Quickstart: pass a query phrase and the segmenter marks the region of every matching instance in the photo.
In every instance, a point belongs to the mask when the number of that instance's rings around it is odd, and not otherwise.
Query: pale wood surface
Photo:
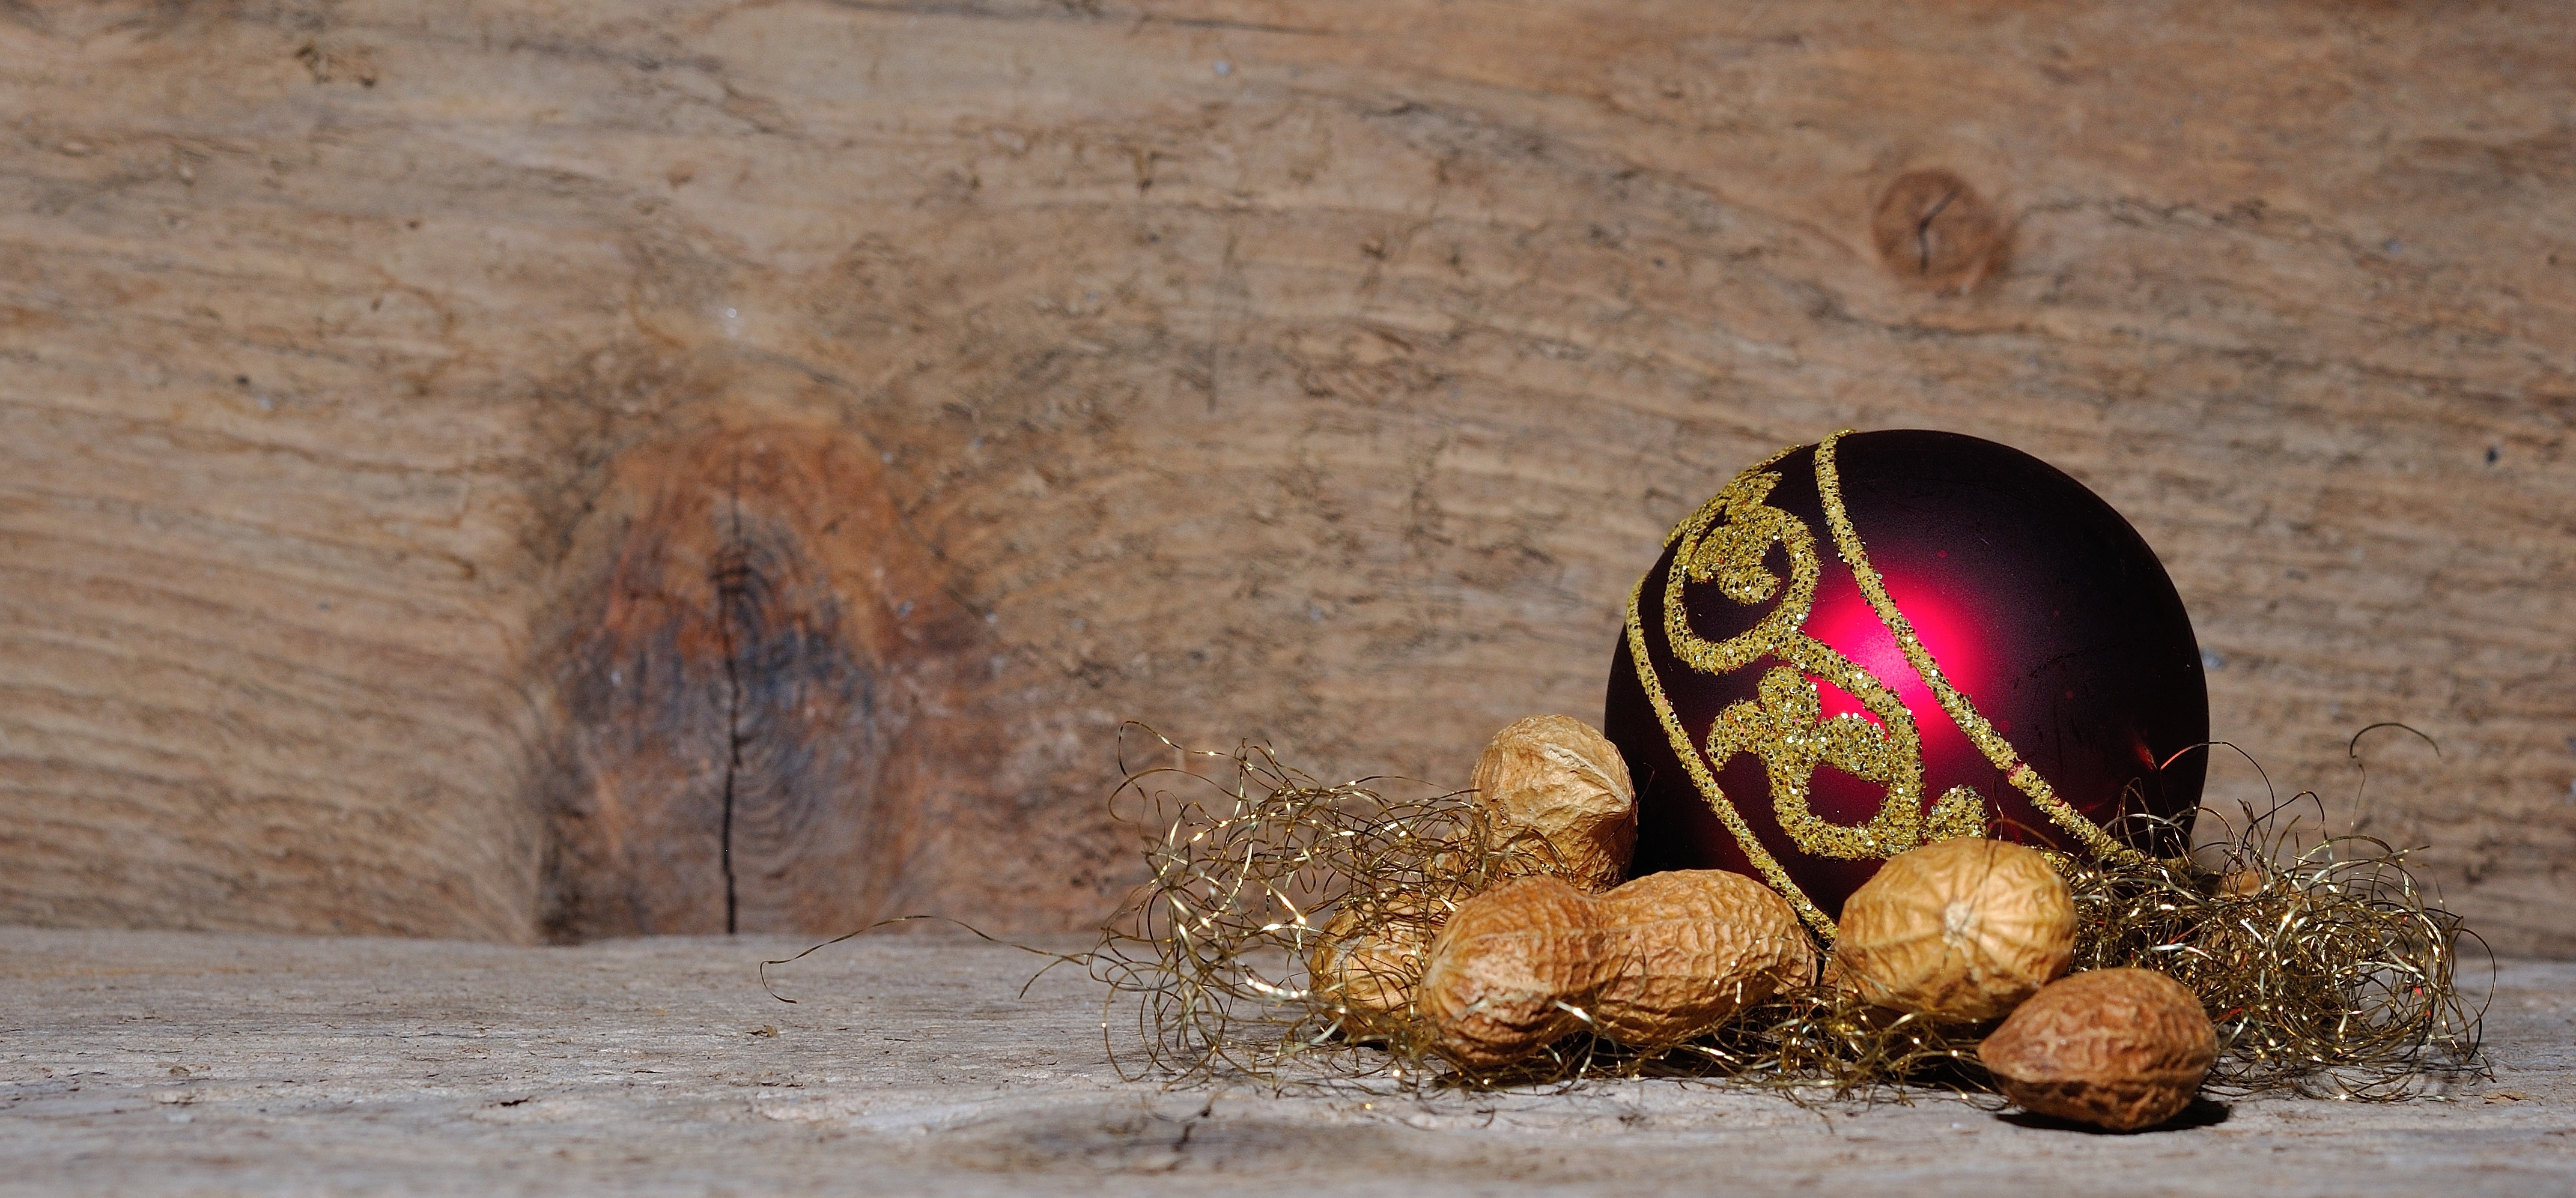
[[[2213,655],[2214,726],[2287,784],[2350,794],[2344,738],[2371,720],[2409,720],[2445,749],[2381,742],[2371,827],[2416,842],[2472,924],[2509,951],[2576,952],[2576,473],[2565,455],[2576,390],[2576,10],[2557,3],[1501,4],[1369,3],[290,3],[230,8],[129,3],[0,7],[0,920],[528,939],[714,926],[707,836],[724,795],[741,807],[745,928],[828,927],[919,909],[1015,928],[1080,927],[1133,876],[1133,856],[1099,816],[1117,720],[1139,716],[1193,742],[1267,738],[1322,773],[1402,771],[1456,782],[1493,728],[1538,710],[1596,716],[1619,603],[1669,523],[1756,455],[1839,427],[1942,426],[2005,440],[2065,466],[2127,513],[2167,561]],[[1912,170],[1947,170],[1979,191],[1995,250],[1943,255],[1939,292],[1879,256],[1878,196]],[[766,607],[737,607],[726,570],[758,560]],[[831,494],[762,489],[836,464]],[[2251,770],[2220,766],[2223,797],[2255,793]]]
[[[1308,1194],[1770,1193],[2343,1195],[2555,1193],[2576,1185],[2575,965],[2509,963],[2487,1024],[2497,1078],[2458,1086],[2446,1101],[2367,1106],[2294,1098],[2238,1099],[2197,1113],[2203,1125],[2117,1137],[2036,1125],[1932,1095],[1908,1105],[1800,1107],[1778,1097],[1668,1081],[1587,1086],[1578,1092],[1416,1097],[1346,1088],[1277,1096],[1246,1085],[1176,1091],[1117,1079],[1104,1055],[1097,991],[1063,970],[1018,997],[1037,960],[1007,948],[927,937],[852,942],[777,974],[792,1007],[761,993],[753,963],[802,945],[782,938],[629,940],[553,949],[400,940],[0,930],[0,1193],[538,1192]]]

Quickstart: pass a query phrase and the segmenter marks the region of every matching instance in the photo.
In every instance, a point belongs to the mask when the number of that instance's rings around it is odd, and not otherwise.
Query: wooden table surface
[[[1947,1098],[1809,1109],[1766,1095],[1667,1081],[1591,1085],[1572,1092],[1418,1098],[1355,1087],[1282,1096],[1243,1086],[1175,1090],[1117,1078],[1103,1049],[1097,987],[1064,969],[1019,995],[1036,959],[973,941],[915,935],[852,942],[775,973],[795,1006],[765,996],[754,963],[802,946],[780,939],[656,939],[542,949],[431,941],[0,929],[0,1194],[87,1192],[833,1192],[1395,1193],[2118,1192],[2244,1195],[2548,1193],[2576,1189],[2575,963],[2512,961],[2501,966],[2486,1027],[2495,1080],[2464,1083],[2443,1099],[2375,1106],[2286,1098],[2241,1099],[2204,1109],[2204,1125],[2117,1137],[2029,1125]]]

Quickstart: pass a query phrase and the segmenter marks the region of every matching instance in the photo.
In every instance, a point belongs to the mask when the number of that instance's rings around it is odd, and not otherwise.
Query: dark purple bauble
[[[2152,550],[2118,513],[2073,478],[2018,450],[1962,434],[1900,430],[1850,434],[1789,451],[1747,471],[1679,527],[1637,590],[1613,664],[1604,725],[1638,783],[1640,828],[1632,874],[1718,866],[1769,880],[1821,931],[1884,858],[1933,839],[1976,833],[2086,855],[2173,851],[2200,799],[2203,755],[2182,752],[2208,738],[2205,683],[2196,640],[2181,600]]]

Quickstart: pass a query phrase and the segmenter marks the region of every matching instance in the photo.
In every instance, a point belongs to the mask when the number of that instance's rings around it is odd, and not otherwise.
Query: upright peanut
[[[1637,834],[1634,789],[1622,755],[1598,730],[1570,716],[1546,715],[1521,719],[1498,732],[1481,755],[1472,774],[1473,801],[1503,828],[1526,828],[1539,834],[1554,859],[1554,871],[1579,888],[1597,892],[1616,886],[1625,876]]]
[[[1785,900],[1753,880],[1722,871],[1683,871],[1649,876],[1594,898],[1549,875],[1516,879],[1463,903],[1430,948],[1419,993],[1419,1011],[1433,1026],[1437,1050],[1456,1063],[1478,1069],[1506,1066],[1584,1027],[1587,1015],[1597,1033],[1636,1047],[1657,1047],[1685,1040],[1785,987],[1807,983],[1815,972],[1815,948]]]
[[[1895,856],[1845,901],[1835,951],[1835,970],[1842,983],[1877,1005],[1949,1020],[1980,1021],[2001,1017],[2067,968],[2072,955],[2075,915],[2071,894],[2040,851],[2004,842],[1965,838],[1936,842]]]

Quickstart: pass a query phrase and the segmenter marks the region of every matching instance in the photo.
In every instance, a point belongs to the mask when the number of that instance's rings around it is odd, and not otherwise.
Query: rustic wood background
[[[285,3],[0,4],[0,921],[545,939],[645,931],[828,930],[875,915],[938,910],[1006,931],[1082,925],[1134,876],[1129,842],[1101,816],[1122,718],[1212,746],[1263,738],[1319,773],[1392,770],[1457,781],[1486,734],[1531,711],[1596,716],[1621,598],[1671,522],[1757,454],[1840,427],[1944,427],[2004,440],[2061,464],[2128,513],[2172,570],[2209,649],[2215,728],[2350,819],[2354,730],[2403,719],[2440,742],[2374,737],[2367,827],[2411,844],[2490,943],[2521,952],[2576,953],[2576,467],[2576,10],[2553,3],[1087,3]],[[2223,801],[2262,793],[2250,767],[2219,763]]]

